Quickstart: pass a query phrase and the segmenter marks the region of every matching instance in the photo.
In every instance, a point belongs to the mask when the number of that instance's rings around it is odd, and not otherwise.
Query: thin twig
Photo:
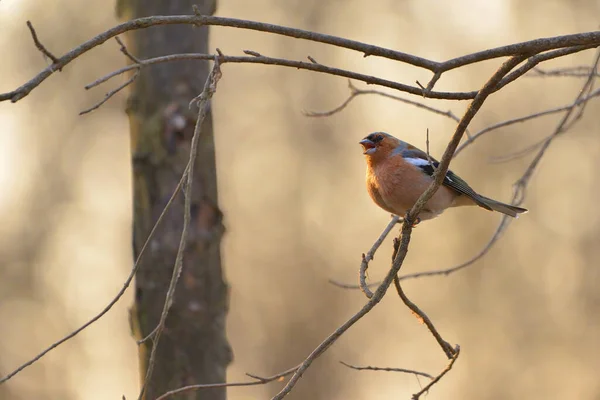
[[[521,117],[515,118],[500,122],[482,129],[474,134],[460,145],[455,152],[455,157],[467,147],[482,136],[492,131],[511,125],[531,120],[544,116],[550,115],[564,111],[568,111],[572,107],[572,103],[561,107],[554,108],[531,114]],[[600,96],[600,89],[599,89],[578,100],[577,105],[588,101],[593,98]]]
[[[431,112],[440,115],[448,117],[457,122],[459,122],[459,118],[450,111],[444,111],[434,107],[429,106],[423,103],[397,96],[384,92],[376,90],[366,90],[360,89],[353,85],[351,81],[349,81],[348,86],[350,90],[350,94],[346,100],[339,106],[331,110],[319,112],[317,111],[313,111],[305,112],[305,115],[311,117],[327,117],[341,111],[357,96],[369,94],[374,94],[402,102]]]
[[[427,127],[426,132],[426,153],[427,159],[429,163],[433,170],[434,172],[437,169],[433,162],[431,157],[430,154],[430,149],[429,134],[429,130]]]
[[[445,354],[450,360],[454,355],[454,348],[447,342],[443,339],[438,331],[435,327],[430,319],[425,312],[424,312],[413,302],[405,294],[401,286],[398,276],[394,276],[394,285],[399,296],[403,302],[421,322],[425,324],[440,346]],[[392,259],[394,259],[398,251],[401,242],[395,237],[394,244],[394,251]]]
[[[366,282],[366,275],[368,267],[369,262],[374,259],[374,255],[385,239],[389,233],[398,222],[401,219],[397,216],[393,215],[391,220],[366,255],[363,252],[360,268],[359,277],[360,287],[363,292],[367,297],[367,298],[371,298],[373,295]]]
[[[343,103],[331,110],[319,112],[315,111],[305,111],[303,115],[310,117],[327,117],[335,114],[345,109],[352,101],[356,97],[362,95],[373,94],[402,102],[433,113],[447,117],[458,123],[461,120],[450,110],[446,111],[433,107],[427,105],[423,103],[397,96],[378,90],[366,90],[358,89],[349,79],[348,86],[350,90],[350,94]],[[465,133],[470,137],[470,133],[468,129]]]
[[[365,366],[357,366],[346,363],[342,361],[338,361],[343,365],[347,367],[352,369],[361,371],[365,370],[372,371],[397,372],[412,374],[425,377],[431,379],[435,379],[432,375],[422,372],[408,369],[400,368],[381,367]]]
[[[187,175],[187,167],[177,185],[158,218],[144,243],[128,277],[125,281],[122,288],[104,309],[84,324],[64,337],[45,349],[33,358],[20,366],[16,369],[0,379],[0,384],[4,383],[26,368],[33,364],[39,360],[52,350],[66,342],[94,323],[105,315],[119,300],[123,295],[130,284],[141,265],[141,261],[149,244],[160,224],[182,187],[184,180]]]
[[[438,375],[427,385],[423,389],[417,393],[413,394],[412,400],[419,400],[420,396],[429,391],[431,387],[437,383],[441,378],[451,370],[458,357],[460,353],[460,346],[457,345],[454,351],[454,356],[450,360],[448,364],[444,370]]]
[[[531,73],[526,75],[528,77],[567,77],[588,78],[590,74],[590,67],[586,66],[580,66],[576,67],[572,67],[555,69],[549,70],[538,68],[534,68]],[[595,78],[600,77],[600,74],[594,72],[593,75]]]
[[[134,63],[139,65],[140,61],[137,57],[136,57],[130,53],[124,44],[118,36],[115,36],[115,39],[120,46],[120,51]]]
[[[259,53],[251,50],[243,50],[243,53],[249,55],[256,57],[261,57],[263,56]]]
[[[121,85],[107,93],[104,98],[93,106],[87,109],[80,112],[79,115],[83,115],[91,112],[97,109],[101,106],[113,96],[134,82],[139,75],[139,68],[128,80]]]
[[[58,60],[44,45],[40,42],[36,32],[31,22],[27,21],[26,23],[28,28],[29,28],[32,38],[36,47],[43,55],[47,57],[51,60],[53,64],[57,64]],[[58,70],[61,71],[60,67]]]
[[[202,124],[208,111],[208,103],[216,91],[216,87],[221,75],[219,59],[215,56],[215,61],[211,72],[207,78],[202,93],[198,98],[198,115],[191,143],[190,155],[186,169],[187,173],[186,182],[183,190],[184,194],[184,216],[182,232],[170,283],[168,289],[158,325],[153,337],[153,343],[144,380],[139,395],[138,400],[142,400],[146,389],[151,378],[155,363],[156,352],[165,323],[172,304],[177,284],[183,268],[183,255],[187,244],[189,223],[191,218],[191,203],[194,168]]]
[[[435,72],[428,84],[426,88],[426,89],[428,92],[432,90],[435,85],[440,78],[441,76],[441,71],[437,71],[439,72]]]
[[[297,366],[269,377],[261,377],[250,374],[245,374],[256,380],[249,382],[217,383],[211,384],[201,384],[185,386],[167,392],[155,399],[157,400],[163,400],[175,395],[181,394],[182,393],[195,391],[212,388],[234,387],[247,386],[252,386],[263,385],[274,381],[278,381],[294,372],[299,367]]]
[[[159,325],[157,325],[147,336],[141,339],[136,341],[136,344],[140,345],[151,339],[153,339],[159,327]]]

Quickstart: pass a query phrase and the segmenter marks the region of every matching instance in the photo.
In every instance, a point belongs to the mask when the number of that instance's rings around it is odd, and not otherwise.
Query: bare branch
[[[399,222],[400,218],[396,215],[392,215],[392,218],[382,233],[365,256],[363,252],[362,258],[359,277],[360,287],[363,292],[368,298],[372,298],[373,294],[366,283],[366,274],[368,267],[369,262],[374,259],[374,255],[385,239],[394,226]]]
[[[436,71],[428,84],[426,88],[426,91],[429,92],[433,89],[434,86],[440,78],[441,76],[441,71],[438,71],[437,73]]]
[[[139,75],[139,68],[128,80],[121,85],[107,93],[104,98],[104,99],[99,102],[93,106],[87,109],[80,112],[79,115],[83,115],[91,112],[97,109],[101,106],[113,96],[120,91],[134,82]]]
[[[394,285],[399,296],[404,303],[423,324],[425,324],[436,340],[448,358],[451,359],[454,355],[454,348],[442,338],[430,319],[419,307],[408,298],[401,287],[400,282],[396,275],[394,278]],[[394,241],[394,250],[393,259],[394,259],[399,249],[400,241],[396,238]]]
[[[532,69],[531,73],[525,76],[530,77],[567,77],[588,78],[590,74],[590,67],[586,66],[580,66],[576,67],[572,67],[555,69],[548,70],[539,68]],[[593,76],[597,78],[600,77],[600,74],[594,72]]]
[[[366,90],[358,89],[349,79],[348,86],[350,90],[350,94],[344,102],[332,110],[319,112],[313,111],[305,111],[303,115],[310,117],[327,117],[335,114],[345,109],[352,101],[356,97],[361,95],[372,94],[399,101],[433,113],[444,116],[451,119],[456,122],[460,121],[458,117],[450,110],[444,111],[434,107],[429,106],[423,103],[397,96],[389,94],[388,93],[376,90]],[[470,136],[469,132],[467,129],[466,133],[469,138]]]
[[[394,372],[398,372],[412,374],[425,377],[431,379],[435,378],[429,374],[422,372],[408,369],[400,368],[379,367],[367,366],[357,366],[346,363],[342,361],[338,361],[343,365],[349,368],[360,371],[364,370],[375,371]]]
[[[261,57],[263,56],[259,53],[254,51],[248,50],[244,50],[243,53],[256,57]]]
[[[220,383],[191,385],[179,388],[165,393],[157,398],[155,400],[163,400],[175,395],[187,392],[198,391],[203,389],[216,388],[229,387],[252,386],[263,385],[274,381],[278,381],[294,372],[299,367],[297,366],[269,377],[260,377],[246,373],[250,377],[256,379],[255,381],[247,382]]]
[[[367,56],[378,56],[406,63],[438,73],[443,72],[476,62],[519,54],[533,54],[555,49],[579,46],[589,46],[594,47],[600,45],[600,31],[575,34],[549,38],[538,39],[482,51],[453,59],[440,63],[405,53],[342,38],[303,30],[251,21],[210,16],[191,15],[181,16],[153,16],[131,20],[116,26],[102,33],[73,49],[61,57],[57,59],[55,63],[41,72],[32,79],[12,92],[0,94],[0,101],[9,100],[15,102],[26,96],[36,87],[58,69],[63,67],[84,53],[103,43],[111,38],[129,31],[147,28],[152,26],[178,24],[188,24],[197,26],[208,25],[216,25],[267,32],[295,38],[303,39],[358,51]],[[406,85],[403,91],[435,98],[470,99],[474,98],[476,93],[444,96]],[[320,64],[310,64],[316,67]]]
[[[412,396],[412,400],[418,400],[421,395],[429,391],[431,387],[437,383],[441,378],[451,370],[458,357],[460,353],[460,346],[457,345],[454,351],[454,356],[450,360],[448,364],[445,369],[420,391]]]
[[[131,54],[118,36],[115,36],[115,39],[120,46],[120,51],[134,63],[139,64],[140,60],[136,57]]]
[[[45,56],[51,60],[53,64],[57,64],[58,60],[39,40],[37,36],[37,34],[31,22],[27,21],[26,23],[28,28],[29,28],[32,38],[37,49]],[[62,68],[58,68],[59,72]]]

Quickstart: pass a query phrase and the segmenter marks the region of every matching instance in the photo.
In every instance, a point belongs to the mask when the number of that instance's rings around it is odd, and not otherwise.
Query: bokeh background
[[[364,162],[357,142],[371,131],[384,130],[424,147],[426,128],[430,130],[432,154],[440,156],[455,126],[453,121],[382,97],[362,96],[344,111],[329,118],[306,118],[301,111],[332,109],[346,98],[348,91],[345,79],[263,65],[226,65],[214,104],[220,199],[228,230],[223,244],[224,264],[232,295],[227,333],[236,357],[227,374],[230,381],[245,380],[245,371],[266,376],[295,365],[366,301],[359,291],[344,291],[327,283],[329,278],[355,283],[360,259],[387,223],[390,215],[373,206],[364,189]],[[103,97],[116,83],[86,92],[83,86],[127,62],[112,41],[80,58],[16,104],[0,103],[0,372],[2,376],[96,314],[117,293],[131,266],[131,219],[128,123],[124,112],[125,92],[88,116],[77,114]],[[406,282],[406,293],[429,314],[447,341],[462,345],[462,353],[452,372],[433,389],[428,398],[453,399],[596,399],[600,398],[600,264],[600,214],[597,209],[600,105],[591,103],[583,120],[567,135],[556,140],[533,178],[525,205],[532,211],[514,223],[489,255],[468,269],[450,276]],[[441,60],[488,48],[540,37],[598,29],[600,4],[592,0],[503,0],[407,1],[219,0],[217,15],[257,20],[333,34]],[[447,362],[431,336],[391,292],[377,308],[340,339],[303,377],[290,399],[406,399],[427,382],[406,374],[352,371],[337,363],[411,368],[437,374]],[[135,398],[138,388],[137,353],[127,322],[130,292],[110,313],[84,332],[0,387],[0,399],[102,399]],[[0,92],[10,91],[42,69],[46,63],[33,45],[24,21],[31,20],[48,49],[59,55],[116,23],[112,1],[55,0],[51,5],[30,0],[1,0],[0,5]],[[394,62],[313,43],[228,28],[211,28],[211,48],[219,47],[227,54],[240,54],[243,48],[283,58],[305,59],[308,54],[320,62],[408,83],[427,82],[430,73]],[[475,209],[454,210],[416,229],[403,272],[413,272],[452,266],[473,256],[490,237],[501,216]],[[496,131],[460,155],[451,167],[482,193],[508,201],[512,184],[528,164],[528,156],[503,164],[489,160],[522,148],[551,133],[559,115]],[[575,78],[523,78],[489,99],[470,127],[474,130],[502,120],[570,103],[583,82]],[[479,88],[499,63],[494,61],[447,73],[436,87],[440,90],[473,90]],[[229,389],[230,399],[263,399],[281,389],[282,382],[264,386]],[[387,271],[392,239],[387,240],[370,269],[370,279],[377,280]],[[591,63],[593,50],[545,66],[571,66]],[[461,115],[466,102],[427,101]]]

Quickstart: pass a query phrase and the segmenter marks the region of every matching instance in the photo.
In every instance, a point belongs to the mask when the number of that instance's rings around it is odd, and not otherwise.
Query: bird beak
[[[367,155],[374,153],[376,149],[376,144],[372,141],[368,139],[364,139],[359,142],[359,143],[363,148],[364,152],[362,153]]]

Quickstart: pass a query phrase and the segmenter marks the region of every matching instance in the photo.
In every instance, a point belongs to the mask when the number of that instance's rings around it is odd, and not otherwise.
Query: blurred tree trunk
[[[222,275],[220,252],[220,242],[223,231],[222,216],[218,206],[212,117],[210,112],[203,123],[194,175],[192,218],[182,274],[164,331],[158,346],[155,368],[147,389],[146,398],[153,399],[167,391],[190,384],[225,382],[226,368],[232,358],[225,332],[225,323],[228,306],[228,291]],[[127,106],[130,121],[134,195],[134,216],[133,237],[134,257],[138,255],[154,224],[178,183],[188,159],[196,112],[188,107],[189,101],[201,92],[209,70],[206,62],[185,61],[161,64],[143,69],[135,84]],[[136,278],[135,303],[131,310],[132,328],[137,339],[148,336],[157,325],[174,264],[183,222],[183,197],[180,193],[150,243]],[[132,54],[142,59],[176,53],[206,53],[208,49],[208,28],[184,25],[155,27],[129,33],[126,38],[127,47]],[[120,0],[117,4],[117,13],[122,20],[153,15],[190,14],[195,3],[203,14],[214,14],[217,0]],[[225,388],[186,394],[185,398],[226,399]],[[141,378],[143,382],[152,344],[151,339],[139,347]]]

